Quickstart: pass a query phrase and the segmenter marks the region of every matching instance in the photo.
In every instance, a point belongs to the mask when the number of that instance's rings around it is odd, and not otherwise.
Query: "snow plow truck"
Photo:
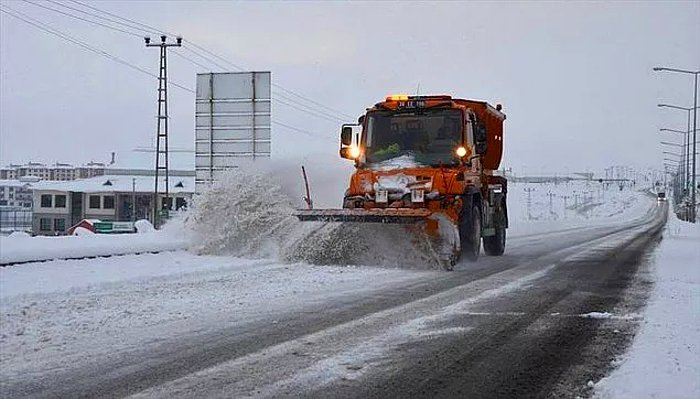
[[[484,252],[491,256],[499,256],[504,253],[508,223],[507,204],[507,180],[496,173],[501,161],[503,150],[503,124],[506,118],[499,105],[493,106],[483,101],[460,99],[445,95],[413,96],[392,95],[367,110],[358,120],[358,124],[343,124],[340,136],[340,156],[355,163],[356,170],[351,177],[344,199],[342,209],[306,209],[296,211],[295,216],[302,221],[369,223],[395,223],[415,226],[424,232],[442,267],[451,271],[462,256],[472,262],[479,258],[483,239]]]

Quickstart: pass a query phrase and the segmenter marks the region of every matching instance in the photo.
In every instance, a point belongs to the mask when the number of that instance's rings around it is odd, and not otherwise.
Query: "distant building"
[[[32,223],[32,206],[33,202],[31,184],[30,182],[15,180],[0,180],[0,232],[4,234],[8,234],[14,231],[30,231]]]
[[[16,207],[31,208],[32,204],[32,194],[31,183],[18,180],[0,180],[0,206],[9,206]]]
[[[125,175],[154,176],[154,170],[145,168],[138,169],[91,161],[84,165],[78,166],[74,166],[70,164],[57,162],[49,166],[41,163],[32,162],[22,165],[16,165],[12,164],[0,169],[0,180],[18,180],[29,177],[34,177],[44,181],[69,181],[90,178],[105,175]],[[169,170],[169,176],[182,177],[194,176],[194,170]]]
[[[27,164],[21,165],[11,164],[0,169],[0,179],[5,180],[16,180],[25,177],[36,177],[41,180],[54,181],[68,181],[83,178],[88,178],[105,174],[106,164],[91,162],[86,165],[76,167],[70,164],[57,162],[48,166],[42,163],[34,162],[28,162]]]
[[[72,226],[84,219],[99,219],[103,221],[130,221],[134,219],[153,219],[153,198],[154,178],[149,176],[105,175],[86,179],[61,182],[43,181],[32,184],[33,192],[32,232],[37,235],[63,235]],[[169,201],[165,201],[163,193],[158,195],[158,209],[165,207],[175,210],[185,207],[194,192],[194,177],[178,177],[170,175]],[[165,184],[164,179],[158,179],[162,188]]]

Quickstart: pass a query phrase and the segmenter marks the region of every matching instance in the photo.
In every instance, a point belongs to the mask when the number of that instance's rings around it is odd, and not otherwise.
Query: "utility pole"
[[[553,214],[553,197],[557,196],[556,195],[556,194],[550,192],[546,195],[549,197],[549,209],[550,215]]]
[[[526,192],[527,192],[527,210],[528,220],[530,220],[532,219],[531,212],[531,192],[536,190],[533,188],[528,187],[523,190]]]
[[[167,47],[180,47],[182,44],[182,37],[176,37],[176,43],[166,43],[167,36],[161,35],[161,43],[151,43],[150,37],[144,37],[146,47],[158,47],[160,50],[160,58],[158,94],[158,112],[157,121],[156,144],[155,177],[153,201],[153,223],[154,227],[158,227],[159,223],[158,194],[159,190],[159,177],[160,171],[163,171],[165,178],[165,186],[163,202],[169,209],[171,205],[169,201],[169,189],[168,134],[168,118],[167,71]]]
[[[567,210],[568,212],[567,205],[567,200],[572,197],[568,196],[570,195],[565,195],[560,197],[563,198],[564,206],[564,217],[566,220],[567,216]]]
[[[136,184],[136,179],[132,177],[132,208],[131,217],[132,229],[136,230],[135,229],[136,211],[136,197],[135,192],[136,192],[135,188]]]

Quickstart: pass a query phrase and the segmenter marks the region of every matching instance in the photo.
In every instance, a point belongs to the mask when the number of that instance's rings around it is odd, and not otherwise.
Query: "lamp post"
[[[696,136],[697,130],[697,110],[698,106],[697,102],[698,92],[698,75],[700,74],[700,70],[694,71],[673,68],[663,67],[654,67],[653,71],[663,71],[677,73],[689,74],[694,76],[694,84],[693,89],[694,93],[693,112],[693,122],[692,131],[693,135],[692,140],[692,171],[691,176],[692,180],[691,199],[692,208],[691,213],[691,222],[696,223],[696,209],[697,205],[696,198],[696,192],[697,188],[696,183],[696,147],[697,141]]]
[[[688,147],[686,149],[686,172],[685,170],[686,178],[686,182],[690,182],[690,143],[691,121],[691,112],[699,107],[685,107],[663,103],[656,105],[660,108],[668,108],[673,109],[682,110],[687,112],[687,127],[685,142]],[[680,131],[676,131],[671,129],[667,129],[667,130],[679,133],[681,133]]]

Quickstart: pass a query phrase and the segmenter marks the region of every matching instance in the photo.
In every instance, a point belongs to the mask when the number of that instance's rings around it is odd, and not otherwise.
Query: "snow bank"
[[[662,241],[655,255],[654,264],[655,286],[643,315],[645,320],[629,351],[623,358],[619,367],[610,376],[603,379],[596,385],[596,397],[601,398],[683,398],[694,399],[700,397],[700,225],[679,221],[670,211],[669,222],[664,232]]]
[[[136,229],[137,233],[151,233],[155,231],[155,230],[154,226],[150,223],[150,221],[143,219],[139,220],[137,220],[134,224],[134,228]]]
[[[98,256],[118,255],[175,250],[186,248],[188,244],[188,240],[175,234],[157,231],[151,233],[139,234],[90,234],[70,236],[50,237],[39,236],[33,237],[0,237],[0,265],[9,263]]]

